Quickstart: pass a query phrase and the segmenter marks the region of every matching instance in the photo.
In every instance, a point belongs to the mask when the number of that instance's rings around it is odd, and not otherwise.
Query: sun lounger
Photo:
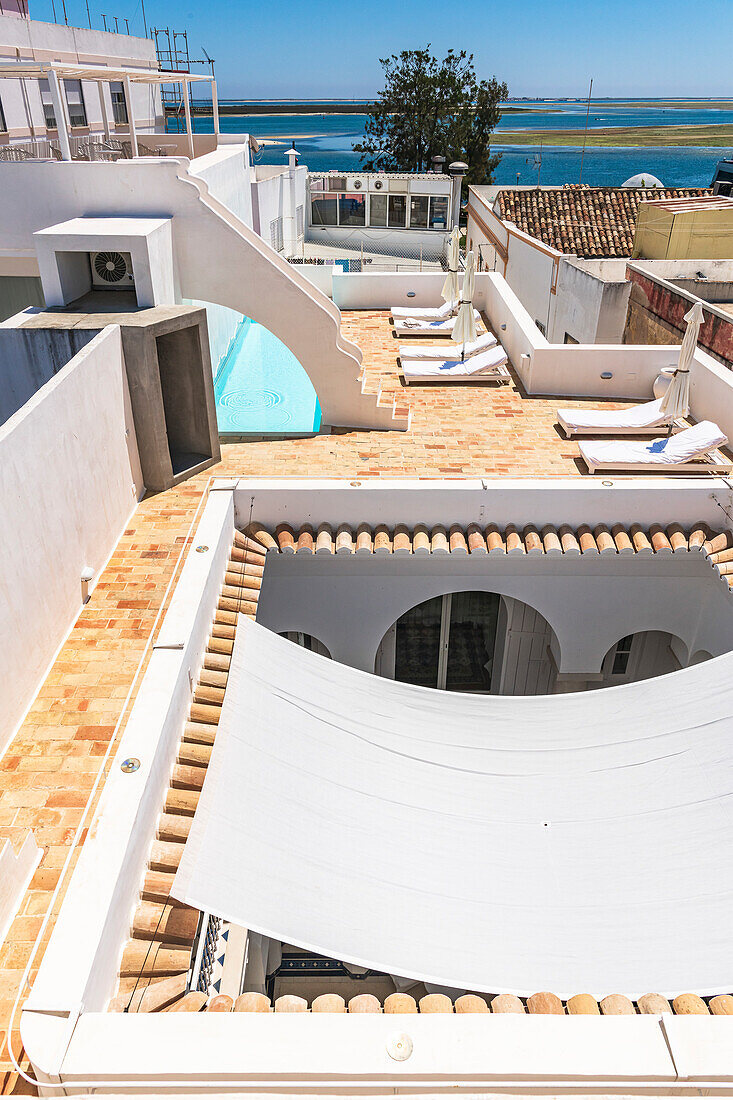
[[[424,320],[444,320],[450,318],[453,313],[457,311],[459,302],[448,302],[439,307],[392,307],[390,311],[394,320],[410,318],[418,318]]]
[[[511,377],[506,367],[507,355],[503,348],[499,346],[464,360],[409,360],[401,357],[401,372],[406,384],[413,382],[479,382],[487,380],[508,383]]]
[[[701,422],[674,435],[647,442],[624,440],[595,440],[579,443],[580,453],[587,465],[590,473],[609,470],[651,473],[696,473],[729,474],[733,465],[718,449],[727,443],[727,438],[716,424],[709,421]]]
[[[416,344],[412,345],[400,345],[399,350],[400,357],[412,360],[439,360],[443,361],[453,359],[469,358],[497,345],[497,338],[491,333],[484,333],[474,341],[463,346],[459,344],[431,345]]]
[[[557,409],[558,422],[566,437],[581,435],[656,435],[670,423],[669,418],[661,412],[661,399],[618,410]]]
[[[401,320],[395,319],[395,330],[398,334],[409,335],[420,335],[451,334],[455,321],[454,316],[443,320],[429,320],[412,316]],[[480,320],[479,312],[474,309],[474,316],[477,322]]]

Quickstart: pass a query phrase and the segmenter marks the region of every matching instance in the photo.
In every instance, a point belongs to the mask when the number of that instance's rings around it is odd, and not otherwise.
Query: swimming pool
[[[319,430],[321,422],[321,412],[315,390],[305,371],[290,350],[268,330],[251,319],[243,318],[215,377],[215,393],[219,434],[228,435],[279,435],[310,434]]]

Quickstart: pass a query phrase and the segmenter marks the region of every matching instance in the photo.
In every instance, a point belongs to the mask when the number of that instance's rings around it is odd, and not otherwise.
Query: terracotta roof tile
[[[644,201],[679,199],[711,195],[708,189],[642,188],[604,187],[595,188],[573,185],[555,188],[541,189],[502,189],[497,196],[498,209],[501,217],[517,226],[521,230],[562,252],[585,258],[629,257],[632,252],[638,207]]]

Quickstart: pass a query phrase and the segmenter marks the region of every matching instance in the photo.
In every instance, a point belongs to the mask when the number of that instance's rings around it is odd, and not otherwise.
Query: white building
[[[58,114],[63,114],[71,136],[79,140],[103,137],[130,137],[129,115],[133,113],[138,133],[148,135],[165,133],[165,126],[159,85],[152,83],[135,83],[126,88],[124,76],[104,82],[71,75],[62,78],[61,111],[54,97],[53,74],[46,72],[3,79],[0,83],[0,147],[46,140],[56,146],[59,139]],[[119,70],[153,72],[159,68],[155,47],[150,39],[41,22],[8,14],[0,13],[0,65],[19,62],[76,66],[82,69],[103,66]],[[128,110],[128,98],[133,97]]]
[[[637,212],[641,202],[705,194],[703,189],[549,187],[525,187],[469,186],[467,245],[475,249],[480,270],[500,271],[542,331],[552,343],[617,343],[622,339],[630,288],[625,278],[625,260],[632,255]]]
[[[0,858],[0,1001],[10,1069],[43,1095],[376,1095],[655,1096],[733,1092],[731,921],[733,654],[733,458],[698,448],[681,467],[648,462],[684,439],[664,431],[639,443],[641,474],[621,463],[594,477],[578,441],[563,437],[557,406],[588,410],[646,403],[680,347],[614,345],[566,308],[564,338],[548,338],[560,317],[544,296],[572,298],[572,257],[472,202],[468,247],[481,251],[472,304],[510,369],[510,385],[496,389],[489,375],[460,384],[453,373],[405,395],[399,370],[427,338],[393,332],[394,310],[437,306],[443,270],[331,272],[327,295],[288,260],[312,227],[309,203],[341,230],[443,236],[448,177],[368,177],[310,191],[294,150],[280,171],[253,167],[247,135],[176,135],[165,155],[140,155],[135,112],[129,115],[130,156],[80,160],[71,127],[59,126],[60,157],[0,161],[0,276],[39,281],[44,303],[0,323],[0,647],[5,675],[0,710]],[[321,435],[217,446],[206,325],[220,344],[243,316],[262,324],[294,354],[314,387],[324,416]],[[159,88],[159,72],[80,58],[6,62],[0,83],[50,78],[63,122],[62,80]],[[691,354],[689,418],[733,440],[733,374],[699,347]],[[529,271],[525,302],[512,282]]]
[[[311,173],[308,177],[308,212],[306,240],[315,244],[340,246],[352,252],[402,257],[406,261],[440,262],[446,256],[448,235],[458,221],[462,172],[447,175],[439,171],[424,174],[390,173]]]

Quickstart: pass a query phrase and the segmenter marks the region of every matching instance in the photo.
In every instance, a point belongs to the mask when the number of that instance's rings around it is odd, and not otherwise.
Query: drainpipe
[[[296,215],[296,182],[295,171],[300,153],[293,147],[287,151],[288,165],[286,192],[284,197],[283,224],[283,241],[284,251],[287,256],[294,256],[297,248]]]
[[[462,182],[464,176],[468,170],[468,165],[463,162],[456,161],[451,163],[448,168],[448,172],[452,178],[452,216],[450,229],[459,225]]]

